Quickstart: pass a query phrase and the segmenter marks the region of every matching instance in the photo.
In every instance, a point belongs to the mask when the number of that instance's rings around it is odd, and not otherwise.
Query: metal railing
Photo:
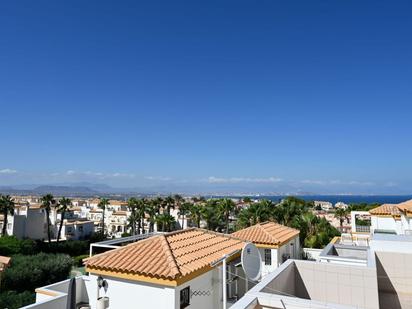
[[[370,233],[370,226],[358,225],[356,225],[356,232],[366,233]]]

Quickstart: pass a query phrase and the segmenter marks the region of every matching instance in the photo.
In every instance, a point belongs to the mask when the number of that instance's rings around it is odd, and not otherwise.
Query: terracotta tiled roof
[[[40,204],[30,204],[29,207],[29,209],[36,209],[45,208]]]
[[[71,221],[67,221],[63,224],[67,226],[70,225],[80,225],[85,224],[94,223],[93,221],[89,220],[75,220]]]
[[[280,245],[286,242],[295,236],[299,235],[299,230],[298,230],[285,226],[272,222],[264,222],[252,226],[238,231],[232,234],[234,236],[257,244],[276,245]]]
[[[384,204],[380,206],[372,209],[368,212],[372,215],[385,215],[400,216],[401,214],[401,212],[398,207],[400,207],[396,204]]]
[[[116,206],[119,205],[128,205],[128,203],[124,201],[114,200],[109,200],[109,203],[111,206],[116,205]]]
[[[412,200],[408,200],[408,201],[403,202],[397,205],[398,207],[401,211],[412,212]]]
[[[127,211],[116,211],[111,214],[114,216],[127,216]]]
[[[103,213],[103,210],[101,209],[93,209],[88,212],[90,213]]]
[[[10,261],[11,258],[9,257],[4,256],[0,256],[0,263],[8,265]]]
[[[85,260],[86,267],[91,272],[98,270],[148,276],[164,279],[175,280],[208,266],[213,262],[219,259],[225,254],[233,252],[234,250],[243,248],[245,242],[231,236],[201,229],[193,228],[176,232],[154,236],[132,244],[94,256]]]

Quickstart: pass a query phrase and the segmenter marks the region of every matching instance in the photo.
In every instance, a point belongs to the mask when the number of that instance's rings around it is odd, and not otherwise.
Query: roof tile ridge
[[[169,263],[172,269],[176,269],[177,273],[176,275],[175,273],[175,277],[178,275],[182,276],[182,273],[179,267],[175,257],[169,243],[167,237],[168,235],[163,234],[160,240],[162,245],[162,248],[167,257],[169,261]]]
[[[258,225],[261,230],[271,239],[276,243],[280,243],[280,240],[277,239],[267,231],[263,228],[263,227],[259,222],[259,225]],[[267,221],[263,223],[265,223],[266,224],[270,222],[268,221]],[[276,224],[278,223],[272,222]],[[281,226],[283,225],[277,224]]]

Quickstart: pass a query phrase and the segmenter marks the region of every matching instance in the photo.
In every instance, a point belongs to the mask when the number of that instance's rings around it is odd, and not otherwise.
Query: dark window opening
[[[265,249],[264,253],[265,265],[270,265],[272,264],[271,249]]]
[[[180,309],[182,309],[188,307],[190,304],[190,287],[188,286],[180,291]]]

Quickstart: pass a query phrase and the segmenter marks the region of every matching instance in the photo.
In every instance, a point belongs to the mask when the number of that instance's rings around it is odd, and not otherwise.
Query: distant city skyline
[[[412,103],[412,21],[410,14],[412,3],[407,1],[349,1],[343,2],[307,1],[288,2],[270,1],[249,2],[227,1],[190,2],[186,1],[159,1],[139,2],[87,1],[57,2],[7,1],[0,4],[0,36],[2,44],[0,59],[0,186],[89,182],[121,188],[161,188],[172,191],[191,191],[304,192],[342,194],[412,194]]]

